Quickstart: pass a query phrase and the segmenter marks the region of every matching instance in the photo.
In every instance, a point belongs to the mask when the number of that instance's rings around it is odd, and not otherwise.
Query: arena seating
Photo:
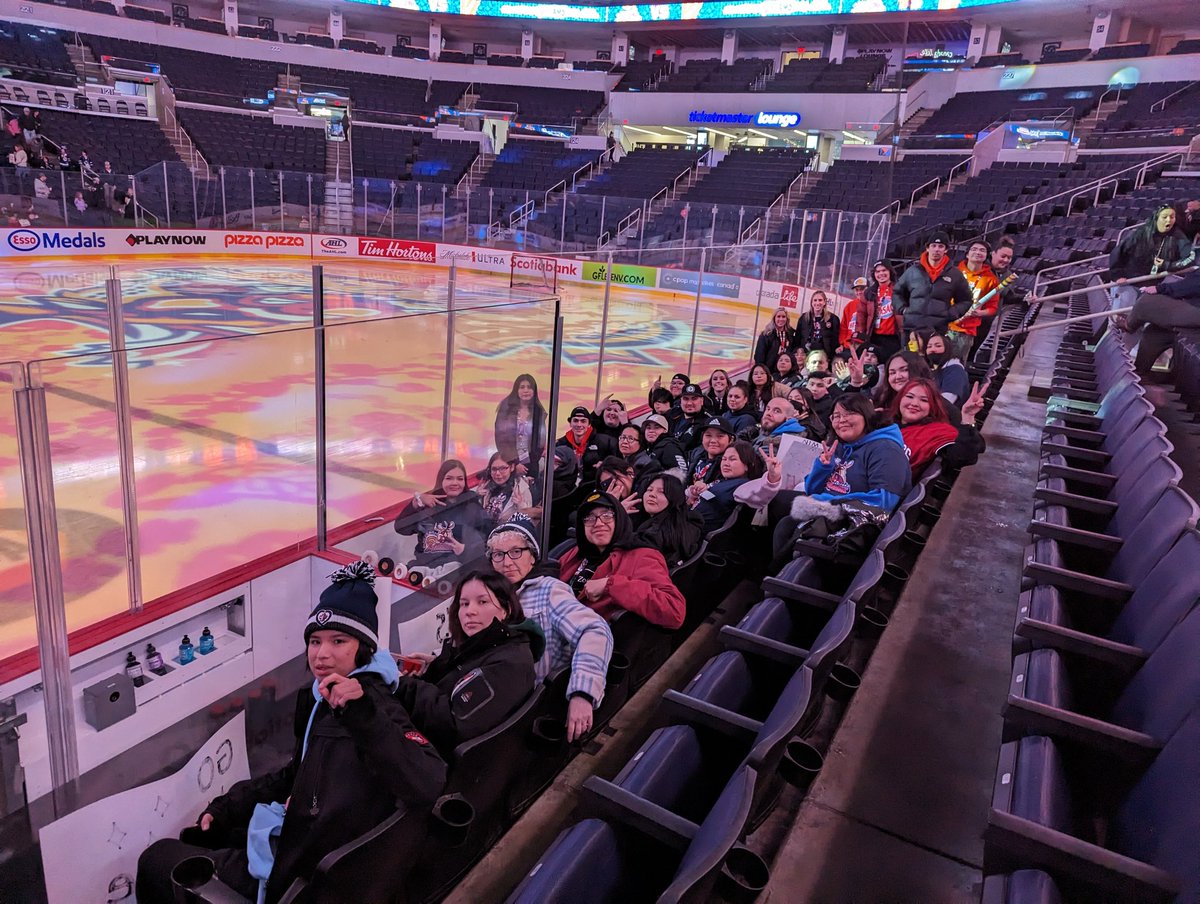
[[[1046,65],[1058,63],[1069,63],[1083,61],[1092,53],[1088,47],[1071,49],[1055,49],[1044,52],[1039,60],[1039,65]]]
[[[658,79],[668,74],[671,70],[671,63],[664,59],[644,61],[630,61],[624,64],[623,75],[613,91],[641,91],[646,90]]]
[[[711,243],[720,245],[737,243],[740,224],[743,231],[782,195],[811,162],[814,153],[808,149],[788,148],[744,148],[733,150],[679,198],[668,203],[645,228],[646,240],[672,241],[683,237],[684,227],[681,211],[686,207],[691,210],[691,228],[709,229],[714,224],[709,207],[720,204]]]
[[[659,82],[653,90],[672,92],[732,92],[748,90],[771,69],[769,61],[758,58],[741,58],[726,66],[719,58],[688,60],[672,74],[668,75]]]
[[[868,212],[881,210],[897,199],[907,204],[914,191],[937,178],[946,176],[950,170],[965,158],[955,155],[916,155],[898,160],[894,164],[842,159],[835,162],[801,197],[802,206],[812,209],[835,209]],[[926,191],[933,192],[934,186],[930,185]]]
[[[77,76],[58,30],[0,20],[0,58],[5,68],[11,71],[13,77],[22,80],[69,87],[77,84]]]
[[[1135,58],[1149,56],[1151,52],[1150,44],[1146,43],[1133,42],[1103,46],[1092,55],[1092,60],[1114,60]]]
[[[846,58],[842,63],[832,63],[827,59],[792,59],[763,89],[770,92],[859,92],[871,90],[875,80],[887,65],[886,57],[874,54]]]
[[[1085,146],[1091,148],[1122,146],[1141,147],[1160,145],[1184,145],[1200,131],[1200,83],[1184,81],[1140,84],[1121,94],[1122,105],[1107,117],[1085,140]],[[1161,109],[1152,109],[1161,102]],[[1129,135],[1117,134],[1125,132],[1135,133]]]
[[[178,161],[178,156],[164,134],[155,122],[129,118],[92,115],[56,110],[42,110],[42,134],[57,145],[67,144],[73,159],[77,158],[80,151],[86,151],[98,170],[105,160],[110,160],[115,171],[124,174],[134,174],[163,161]]]
[[[471,223],[484,223],[505,220],[514,208],[531,200],[541,200],[547,190],[564,182],[569,189],[573,173],[597,160],[599,152],[567,148],[555,141],[510,138],[473,194],[471,201]]]
[[[161,10],[138,6],[131,4],[126,4],[123,8],[124,15],[128,18],[164,25],[171,25],[171,18],[167,13]]]
[[[594,118],[603,106],[605,99],[602,92],[567,90],[549,90],[519,86],[482,84],[476,86],[481,102],[494,101],[515,104],[517,108],[517,120],[523,123],[570,126]]]
[[[1028,60],[1019,52],[1011,52],[1009,53],[1002,53],[985,55],[980,57],[972,64],[972,68],[986,68],[1000,66],[1028,65]]]
[[[1200,53],[1200,39],[1195,38],[1193,39],[1184,39],[1179,41],[1167,54],[1171,55]]]
[[[455,184],[461,179],[478,154],[478,143],[439,140],[420,132],[409,130],[370,128],[359,124],[355,129],[352,145],[355,176],[380,179],[429,182],[443,184]]]
[[[278,169],[321,174],[325,173],[325,135],[323,129],[308,127],[276,126],[270,117],[247,114],[237,114],[195,109],[179,109],[180,122],[211,165]]]
[[[931,148],[972,147],[980,131],[995,122],[1035,118],[1051,119],[1068,113],[1077,121],[1096,107],[1108,86],[1084,86],[1027,91],[1021,90],[960,93],[951,98],[931,115],[904,144],[914,148]]]

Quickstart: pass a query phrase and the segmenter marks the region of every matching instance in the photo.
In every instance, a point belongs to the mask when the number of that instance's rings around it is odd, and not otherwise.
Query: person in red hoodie
[[[941,458],[946,467],[959,468],[975,463],[987,445],[975,425],[975,419],[983,408],[984,390],[978,383],[962,407],[962,425],[956,428],[951,422],[949,410],[932,379],[916,378],[904,385],[887,410],[890,421],[899,426],[914,480],[919,480],[923,471],[936,458]]]
[[[976,239],[969,245],[965,258],[957,265],[971,289],[974,305],[998,287],[1000,281],[989,265],[990,245],[982,239]],[[994,317],[998,310],[999,292],[977,310],[951,323],[946,338],[951,355],[966,363],[983,319]]]
[[[896,275],[892,268],[884,260],[879,260],[872,267],[872,278],[866,290],[866,300],[874,305],[875,315],[872,342],[876,347],[879,360],[884,361],[900,350],[900,338],[901,328],[900,319],[895,312],[893,302],[893,291]]]
[[[671,580],[665,559],[659,550],[642,546],[635,538],[631,518],[618,503],[604,492],[590,495],[576,512],[578,532],[577,545],[560,558],[560,579],[571,587],[582,602],[611,622],[632,614],[654,625],[673,630],[683,625],[686,609],[686,600]]]
[[[855,280],[853,285],[854,297],[846,306],[841,317],[838,352],[845,353],[852,348],[857,350],[870,340],[873,330],[875,315],[875,306],[867,297],[867,279],[860,277]]]

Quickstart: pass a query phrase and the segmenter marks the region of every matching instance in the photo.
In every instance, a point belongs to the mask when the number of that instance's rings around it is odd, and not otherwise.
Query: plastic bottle
[[[215,640],[208,627],[204,627],[197,646],[197,652],[202,655],[207,655],[216,649],[215,644]]]
[[[166,673],[166,668],[161,654],[156,649],[153,644],[148,643],[146,651],[146,666],[151,672],[161,675]]]
[[[185,665],[195,660],[195,649],[189,637],[185,634],[179,648],[179,661],[181,665]]]
[[[124,669],[125,673],[133,682],[135,686],[140,687],[145,683],[145,678],[142,667],[134,653],[131,650],[127,655],[127,657]]]

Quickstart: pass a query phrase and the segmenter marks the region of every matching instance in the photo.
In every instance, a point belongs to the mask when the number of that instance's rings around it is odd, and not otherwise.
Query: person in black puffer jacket
[[[418,819],[431,808],[445,786],[447,766],[392,692],[400,676],[390,652],[379,650],[377,605],[372,568],[360,561],[335,573],[304,628],[308,664],[315,680],[299,692],[295,717],[296,745],[291,763],[276,772],[234,784],[230,791],[212,801],[193,827],[183,832],[190,842],[163,838],[146,849],[139,858],[136,891],[140,904],[175,904],[170,871],[184,860],[200,854],[214,861],[217,879],[254,901],[262,883],[265,904],[277,903],[296,879],[310,880],[323,857],[368,832],[402,808]],[[366,902],[390,901],[416,851],[397,851],[395,863],[382,864],[356,891],[355,900]],[[247,844],[247,836],[264,839],[263,845]],[[265,840],[277,834],[277,844]]]
[[[906,340],[916,330],[927,329],[945,333],[950,323],[962,317],[970,309],[974,300],[971,288],[960,270],[951,263],[948,253],[950,241],[944,232],[934,232],[919,260],[911,265],[894,285],[892,296],[894,314],[901,317]]]
[[[396,693],[417,726],[447,758],[458,744],[496,728],[527,699],[535,684],[535,665],[545,650],[545,638],[537,623],[526,618],[510,583],[497,573],[476,571],[461,579],[447,613],[450,636],[437,658],[421,654],[410,655],[405,662],[422,661],[422,666],[402,676]]]

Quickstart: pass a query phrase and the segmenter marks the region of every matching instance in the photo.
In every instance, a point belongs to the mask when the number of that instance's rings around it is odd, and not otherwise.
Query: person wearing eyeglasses
[[[525,615],[540,625],[546,641],[544,654],[533,664],[538,681],[567,667],[571,670],[567,688],[566,713],[567,739],[574,741],[586,735],[593,725],[593,710],[603,702],[608,668],[613,650],[613,636],[606,620],[579,601],[569,586],[559,579],[558,562],[539,562],[541,553],[533,522],[520,515],[494,528],[487,540],[487,556],[493,569],[513,586]]]
[[[513,466],[499,451],[490,457],[486,470],[479,475],[480,480],[475,489],[486,517],[488,530],[506,520],[513,514],[519,511],[529,514],[533,506],[531,483],[528,477],[519,476]]]
[[[560,559],[559,577],[571,587],[581,601],[611,622],[634,615],[654,625],[674,630],[682,626],[686,610],[686,601],[671,580],[665,559],[660,551],[643,547],[635,537],[631,519],[617,501],[604,492],[589,496],[576,512],[577,544]]]

